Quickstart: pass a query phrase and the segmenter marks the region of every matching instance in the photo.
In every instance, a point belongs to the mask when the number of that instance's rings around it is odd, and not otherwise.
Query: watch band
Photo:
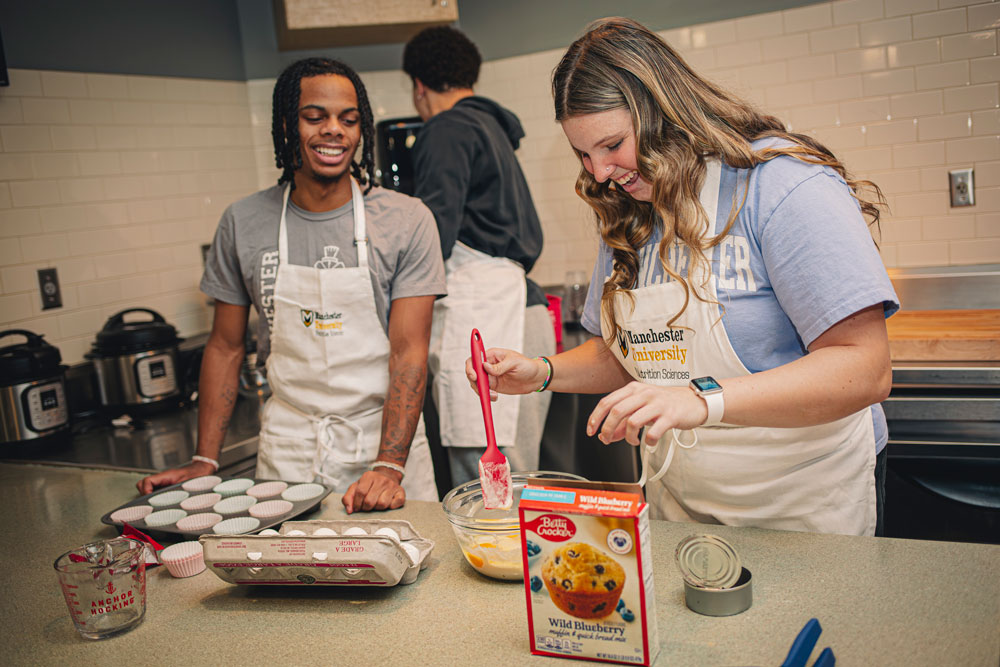
[[[715,425],[721,422],[724,412],[724,401],[722,391],[714,393],[698,393],[705,402],[708,408],[708,415],[706,420],[701,426],[710,426]]]
[[[705,401],[708,411],[707,417],[701,426],[711,426],[721,422],[724,414],[724,406],[723,389],[720,383],[711,376],[703,377],[692,379],[689,385],[693,391]]]

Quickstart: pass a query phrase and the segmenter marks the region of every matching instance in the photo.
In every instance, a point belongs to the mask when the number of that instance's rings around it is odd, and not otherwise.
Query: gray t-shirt
[[[258,364],[263,364],[270,352],[269,335],[273,317],[273,292],[278,260],[277,240],[284,186],[274,186],[231,204],[223,214],[207,257],[200,290],[213,299],[236,305],[254,305],[260,315],[257,328]],[[378,316],[387,333],[390,304],[396,298],[446,294],[445,274],[437,228],[432,213],[420,200],[376,186],[365,197],[366,231],[369,241],[369,266]],[[351,202],[329,212],[316,213],[302,210],[290,201],[287,214],[288,254],[290,264],[328,268],[356,267],[358,263],[354,235],[353,207]]]

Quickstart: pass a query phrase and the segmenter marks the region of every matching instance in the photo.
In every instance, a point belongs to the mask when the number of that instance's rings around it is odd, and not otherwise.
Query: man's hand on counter
[[[389,469],[380,467],[373,470],[365,472],[360,479],[352,484],[342,498],[342,502],[348,514],[358,511],[370,511],[394,509],[402,507],[405,501],[405,492],[401,486],[402,476],[399,472]]]
[[[139,481],[136,486],[142,496],[150,493],[157,488],[179,483],[197,477],[214,474],[214,469],[210,464],[202,462],[193,462],[178,468],[170,469],[148,476]]]

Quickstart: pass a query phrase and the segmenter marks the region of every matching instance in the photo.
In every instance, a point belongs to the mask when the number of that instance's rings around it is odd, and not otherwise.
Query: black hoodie
[[[430,118],[419,132],[413,150],[415,177],[415,195],[429,207],[437,220],[444,259],[449,259],[456,240],[491,256],[514,260],[530,271],[542,250],[543,234],[527,183],[514,152],[525,132],[515,114],[490,100],[476,95],[459,100],[453,107]],[[540,288],[528,279],[528,305],[545,304],[546,300]]]

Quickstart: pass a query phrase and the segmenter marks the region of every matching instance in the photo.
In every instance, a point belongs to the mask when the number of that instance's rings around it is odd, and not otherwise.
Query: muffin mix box
[[[659,648],[655,611],[648,507],[637,485],[590,482],[547,482],[543,485],[528,485],[522,490],[519,506],[525,587],[532,654],[650,666]]]

